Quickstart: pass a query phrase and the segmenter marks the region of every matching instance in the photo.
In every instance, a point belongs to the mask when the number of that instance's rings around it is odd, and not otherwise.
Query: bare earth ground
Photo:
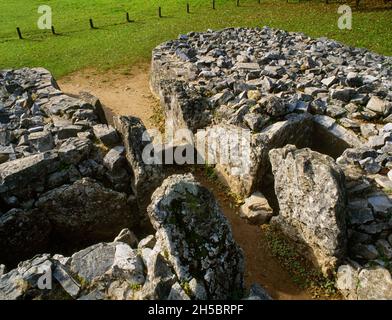
[[[113,70],[100,74],[93,70],[84,70],[67,76],[57,81],[60,87],[65,93],[77,94],[81,91],[86,91],[99,98],[102,103],[115,115],[131,115],[139,117],[148,128],[152,128],[153,124],[150,118],[153,114],[153,107],[157,102],[150,91],[148,79],[149,75],[149,66],[145,64],[134,67],[128,70]],[[236,214],[236,209],[231,207],[226,195],[221,192],[214,184],[198,173],[196,178],[204,185],[213,192],[223,211],[230,222],[235,239],[244,251],[246,262],[246,270],[245,279],[247,287],[254,283],[259,283],[271,294],[274,299],[312,299],[311,294],[296,285],[291,279],[287,271],[283,269],[279,262],[272,254],[269,249],[264,235],[260,227],[249,225]]]
[[[153,127],[150,118],[153,113],[152,107],[157,103],[150,91],[149,84],[149,64],[144,64],[135,67],[118,71],[110,70],[103,74],[99,73],[94,70],[85,70],[76,72],[58,80],[58,84],[65,93],[77,94],[81,91],[86,91],[99,98],[101,102],[115,114],[120,115],[130,115],[135,116],[141,119],[147,128]]]

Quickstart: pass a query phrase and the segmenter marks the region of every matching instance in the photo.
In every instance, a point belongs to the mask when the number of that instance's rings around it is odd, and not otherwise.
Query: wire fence
[[[97,17],[92,14],[88,17],[74,21],[73,26],[61,24],[57,25],[54,22],[48,29],[42,30],[37,27],[33,28],[22,27],[16,24],[14,31],[8,30],[0,30],[0,43],[3,42],[19,40],[38,40],[51,35],[55,36],[62,35],[71,35],[75,33],[101,29],[140,22],[155,19],[161,19],[171,17],[166,14],[164,5],[160,4],[153,8],[149,8],[144,11],[140,10],[137,12],[118,9],[116,14],[111,13],[106,14],[102,14]],[[262,5],[266,1],[260,0],[233,0],[227,1],[211,0],[207,0],[201,6],[200,2],[194,5],[190,1],[178,3],[176,10],[177,13],[190,14],[197,14],[201,8],[218,11],[229,6],[232,10],[235,7]],[[350,3],[350,1],[340,0],[317,0],[326,4],[340,3],[338,4]],[[308,2],[311,0],[286,0],[286,2],[292,4],[304,2]],[[368,0],[350,0],[357,6]],[[392,4],[392,0],[380,0],[385,4]],[[391,9],[392,7],[387,7],[383,6],[387,9]]]

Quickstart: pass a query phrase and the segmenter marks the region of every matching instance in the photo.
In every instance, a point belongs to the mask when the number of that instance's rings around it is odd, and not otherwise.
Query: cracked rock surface
[[[274,221],[286,226],[285,235],[292,239],[300,239],[311,251],[315,265],[333,269],[341,265],[359,268],[371,280],[373,288],[379,288],[380,296],[388,297],[383,283],[389,283],[391,269],[392,205],[390,194],[392,187],[391,159],[392,83],[392,58],[376,54],[365,49],[353,48],[326,38],[313,39],[303,34],[262,27],[253,29],[231,28],[216,31],[192,32],[162,44],[153,50],[150,85],[153,91],[160,99],[167,118],[175,128],[188,128],[194,132],[203,128],[209,137],[223,129],[231,133],[237,128],[250,129],[249,171],[233,175],[238,163],[217,164],[215,169],[221,179],[235,192],[250,201],[255,192],[268,193],[266,189],[275,189],[277,199],[269,198],[269,203],[274,209]],[[286,145],[296,145],[290,154],[299,154],[291,159],[293,167],[284,165],[284,157],[277,155],[288,151]],[[325,170],[316,164],[322,153],[331,156]],[[359,296],[362,300],[375,297],[364,289]],[[220,136],[223,146],[234,144]],[[376,273],[368,271],[374,266],[384,270]],[[219,148],[212,146],[213,151],[220,153]],[[346,297],[358,297],[357,292]],[[363,285],[370,286],[369,281],[363,281]],[[300,155],[303,162],[298,163]],[[324,175],[329,170],[328,178]]]

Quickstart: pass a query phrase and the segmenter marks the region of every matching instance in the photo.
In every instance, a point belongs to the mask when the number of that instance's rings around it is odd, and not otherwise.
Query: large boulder
[[[145,281],[144,268],[143,262],[137,250],[122,242],[114,242],[112,243],[102,243],[92,246],[74,254],[67,262],[66,265],[70,270],[83,285],[84,292],[85,294],[93,292],[99,292],[101,297],[107,299],[114,299],[118,300],[133,299],[135,292]],[[91,299],[88,296],[84,299]]]
[[[273,210],[270,206],[267,200],[263,194],[259,192],[254,192],[249,198],[245,199],[244,204],[240,208],[240,216],[245,219],[248,223],[256,225],[261,225],[269,222],[273,214]]]
[[[53,235],[71,242],[77,240],[95,241],[111,239],[116,235],[124,228],[137,226],[139,222],[139,213],[136,206],[133,202],[129,203],[126,193],[120,193],[104,187],[99,183],[92,179],[88,178],[83,178],[70,185],[63,185],[44,194],[37,200],[36,205],[42,212],[46,214],[53,228]]]
[[[86,300],[107,299],[114,299],[118,300],[133,299],[136,292],[145,281],[144,266],[141,258],[137,251],[126,244],[121,242],[113,242],[111,243],[100,243],[87,248],[76,253],[70,257],[65,257],[58,255],[52,256],[48,254],[39,255],[30,260],[21,262],[18,267],[0,277],[0,300],[31,299],[82,299]]]
[[[56,152],[48,151],[50,152],[41,153],[12,161],[6,162],[0,165],[0,194],[6,192],[24,196],[28,196],[37,192],[44,187],[45,180],[45,176],[56,171],[60,168],[60,163],[58,155]]]
[[[362,269],[354,265],[347,264],[339,267],[337,274],[336,286],[347,300],[392,300],[392,278],[390,272],[386,269],[379,266],[371,268],[364,268]]]
[[[341,170],[330,157],[308,149],[298,149],[292,145],[288,145],[283,148],[270,150],[269,154],[275,182],[275,192],[279,203],[280,213],[271,220],[272,224],[278,227],[284,234],[303,247],[305,255],[326,273],[335,269],[338,263],[345,253],[346,241],[345,208],[346,203],[345,188],[345,177]]]
[[[143,159],[143,151],[152,143],[146,129],[141,120],[135,117],[125,116],[117,116],[113,118],[115,127],[121,135],[126,151],[126,158],[133,172],[134,180],[134,186],[135,192],[141,203],[145,202],[142,199],[149,201],[149,198],[154,189],[160,185],[163,179],[162,166],[158,164],[152,164],[146,163]]]
[[[68,270],[54,257],[47,254],[38,255],[31,259],[21,262],[18,267],[0,276],[0,300],[15,300],[38,299],[71,299],[79,294],[80,290],[80,284],[70,275]]]
[[[156,235],[158,245],[160,245],[161,251],[173,267],[175,273],[180,282],[189,284],[192,280],[206,290],[206,297],[210,299],[227,299],[241,294],[243,289],[244,259],[242,251],[233,239],[230,226],[220,209],[212,194],[205,188],[196,182],[192,175],[173,175],[166,179],[160,188],[155,191],[152,197],[152,202],[148,208],[148,215],[153,226],[157,231]]]

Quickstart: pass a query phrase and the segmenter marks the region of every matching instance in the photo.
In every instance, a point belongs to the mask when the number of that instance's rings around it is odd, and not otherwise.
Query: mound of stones
[[[211,193],[196,182],[191,175],[169,177],[162,183],[164,176],[162,166],[143,162],[143,149],[151,142],[141,121],[137,118],[120,116],[113,119],[114,127],[107,124],[103,107],[97,99],[83,92],[79,97],[69,96],[60,91],[54,79],[46,69],[25,69],[0,71],[0,299],[181,299],[228,299],[244,297],[244,260],[242,251],[233,239],[230,227]],[[249,299],[270,299],[267,293],[257,284],[250,289]]]
[[[14,269],[0,276],[0,299],[86,299],[90,300],[113,299],[119,300],[158,299],[172,300],[207,299],[226,299],[243,297],[243,287],[244,260],[242,251],[233,240],[230,227],[210,192],[195,181],[192,175],[173,175],[166,179],[160,187],[153,194],[151,203],[148,208],[148,216],[156,232],[138,241],[135,235],[127,229],[123,230],[113,242],[95,244],[70,256],[42,254],[21,263]],[[259,286],[253,285],[248,299],[271,299]]]
[[[103,108],[97,99],[84,93],[79,97],[71,97],[60,91],[54,79],[48,71],[40,68],[32,69],[0,71],[0,261],[8,265],[14,265],[20,261],[56,247],[80,248],[87,245],[112,239],[124,228],[139,228],[147,218],[140,210],[139,195],[148,196],[162,180],[161,168],[157,166],[152,170],[146,168],[141,160],[141,137],[139,132],[146,130],[139,119],[130,117],[122,117],[114,120],[119,131],[107,124]]]
[[[224,131],[228,137],[234,129],[250,130],[249,170],[235,174],[237,163],[217,163],[215,169],[219,177],[236,193],[246,198],[240,214],[253,224],[271,223],[300,248],[302,253],[327,275],[338,271],[336,285],[348,299],[390,298],[392,262],[392,205],[390,193],[392,178],[392,58],[376,54],[365,49],[349,47],[330,39],[322,38],[314,39],[300,33],[295,33],[263,27],[254,29],[230,28],[218,31],[192,32],[162,44],[153,50],[150,84],[153,93],[160,99],[169,123],[174,129],[186,128],[193,132],[196,139],[200,135],[212,136]],[[218,138],[223,141],[217,146],[209,146],[217,155],[230,144],[223,133]]]

